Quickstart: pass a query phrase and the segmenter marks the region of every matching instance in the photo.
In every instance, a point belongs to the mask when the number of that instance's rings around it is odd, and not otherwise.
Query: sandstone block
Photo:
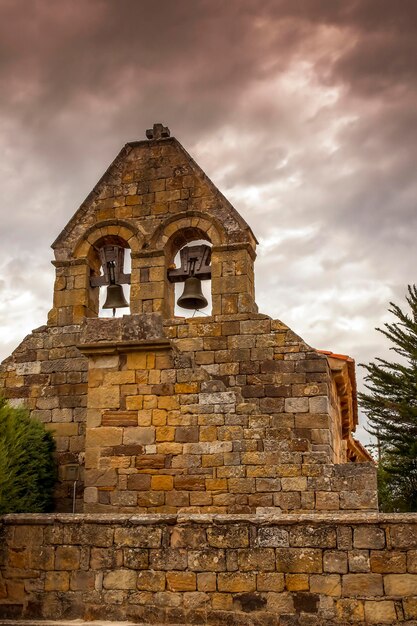
[[[148,551],[147,549],[139,548],[123,548],[123,564],[126,568],[138,570],[142,570],[147,569],[149,564]]]
[[[294,527],[290,529],[289,538],[291,546],[306,547],[335,548],[336,546],[336,529],[331,526],[312,526],[303,525],[299,527]]]
[[[254,546],[261,547],[284,547],[289,546],[289,535],[288,531],[282,528],[278,527],[270,526],[270,527],[267,526],[258,528],[258,531]]]
[[[348,552],[348,558],[349,572],[370,572],[369,550],[354,550]]]
[[[228,593],[213,593],[212,596],[212,606],[213,610],[221,611],[222,610],[227,611],[231,611],[233,608],[233,596]]]
[[[224,526],[220,525],[218,526],[212,526],[207,528],[207,541],[210,546],[218,548],[243,548],[249,546],[249,532],[247,527],[243,525],[226,525]]]
[[[347,573],[348,569],[347,560],[347,556],[346,552],[339,551],[335,551],[325,550],[323,557],[323,569],[325,572],[342,574]]]
[[[200,491],[204,490],[206,481],[204,476],[195,476],[186,475],[182,476],[174,476],[174,489],[181,491],[181,490],[188,491]]]
[[[309,398],[299,397],[301,398],[285,398],[285,412],[290,413],[303,413],[308,412],[309,408]]]
[[[341,599],[336,601],[336,612],[338,620],[342,623],[363,624],[364,622],[364,605],[363,601],[354,599]]]
[[[58,570],[75,570],[79,568],[80,564],[80,552],[79,548],[71,546],[58,546],[56,550],[55,559],[55,568]]]
[[[278,571],[286,573],[322,573],[322,550],[311,548],[276,548],[276,567]]]
[[[334,597],[341,597],[341,579],[340,575],[336,574],[326,574],[324,575],[312,575],[310,578],[310,590],[312,593],[316,593]]]
[[[417,595],[417,575],[413,574],[389,574],[384,577],[384,586],[386,595],[393,596],[398,596],[402,597],[407,596],[413,596]]]
[[[188,566],[190,570],[205,572],[218,572],[226,570],[226,559],[224,550],[210,549],[201,549],[199,550],[190,550],[188,553]]]
[[[238,559],[239,571],[275,571],[275,551],[271,548],[252,548],[250,549],[242,549],[238,551]]]
[[[114,542],[115,546],[124,546],[146,548],[156,548],[160,547],[162,538],[162,529],[153,527],[145,527],[137,526],[139,527],[125,528],[120,527],[115,529],[114,536]]]
[[[405,616],[406,619],[413,619],[417,618],[417,597],[412,597],[410,598],[404,598],[403,600],[403,604]]]
[[[405,573],[407,569],[406,556],[406,552],[384,551],[372,550],[370,554],[370,563],[371,571],[377,573]],[[408,568],[411,572],[410,568]]]
[[[182,571],[187,569],[187,549],[168,548],[168,549],[151,551],[150,556],[150,568],[158,570],[164,570],[168,571],[173,570],[180,570]]]
[[[236,573],[233,572],[229,573],[218,573],[218,590],[221,592],[228,592],[232,593],[241,592],[251,592],[256,590],[256,575],[252,573]]]
[[[391,543],[394,548],[405,548],[409,549],[413,548],[417,548],[417,524],[394,524],[390,525],[389,530],[391,539]]]
[[[196,590],[196,574],[193,572],[184,572],[182,571],[178,572],[172,571],[174,572],[167,572],[166,576],[167,584],[167,589],[170,591],[192,591]]]
[[[289,591],[308,591],[310,587],[309,584],[309,576],[305,574],[301,574],[287,573],[285,576],[285,588]]]
[[[90,555],[90,568],[93,570],[107,569],[111,569],[122,566],[123,563],[122,552],[121,550],[116,550],[108,548],[100,548],[92,547]]]
[[[257,590],[263,592],[280,592],[284,591],[285,585],[284,574],[273,572],[275,573],[267,572],[269,573],[262,572],[257,573]]]
[[[142,591],[160,592],[165,590],[166,579],[165,572],[153,571],[146,570],[137,572],[137,588]]]
[[[216,591],[216,585],[217,579],[215,573],[197,573],[197,589],[202,592],[211,592]]]
[[[314,397],[310,397],[308,403],[309,401],[309,411],[314,414],[317,413],[325,414],[329,412],[329,402],[327,396],[316,396]]]
[[[396,622],[397,617],[394,602],[386,600],[380,601],[365,601],[365,618],[367,624],[392,624]]]
[[[117,571],[113,571],[108,573],[104,575],[103,582],[103,587],[106,589],[111,589],[122,590],[135,589],[137,581],[137,573],[129,569],[118,569]]]
[[[129,490],[140,491],[149,490],[151,486],[151,476],[146,474],[133,474],[128,476],[127,481],[127,489]]]
[[[111,447],[122,443],[123,430],[121,428],[113,427],[99,427],[97,428],[91,428],[87,429],[86,438],[86,445],[89,447]]]
[[[342,596],[353,597],[358,596],[360,597],[379,596],[383,595],[382,576],[378,574],[371,573],[367,574],[363,573],[355,573],[351,574],[345,574],[342,578]]]
[[[282,491],[305,491],[307,488],[307,478],[303,476],[299,476],[295,477],[282,477],[281,482]]]
[[[91,571],[74,571],[71,573],[70,584],[70,589],[73,591],[93,591],[95,587],[95,573]]]
[[[155,443],[155,427],[130,427],[128,428],[124,428],[123,435],[123,444],[126,445],[138,444],[143,445],[147,445]]]
[[[94,469],[90,469],[85,472],[85,483],[86,487],[92,486],[94,485],[98,487],[115,487],[117,483],[118,479],[117,473],[115,469],[111,469],[103,470],[99,469],[95,470]]]
[[[160,475],[158,476],[152,476],[151,481],[151,489],[155,491],[169,491],[173,489],[173,477],[168,475]]]
[[[334,492],[326,491],[320,492],[322,491],[317,491],[315,495],[316,495],[316,510],[339,510],[339,494]]]
[[[202,548],[206,543],[206,533],[205,529],[192,526],[188,527],[179,527],[177,526],[172,529],[170,544],[173,548],[183,547],[188,548]]]
[[[411,573],[417,573],[417,550],[408,550],[407,553],[407,571]]]
[[[69,572],[65,571],[59,572],[55,572],[46,572],[45,579],[45,591],[54,591],[65,592],[69,590]]]
[[[354,529],[354,533],[353,538],[355,548],[366,548],[376,550],[385,548],[385,533],[383,529],[370,526],[362,526]]]
[[[114,409],[119,408],[120,402],[120,386],[111,386],[107,387],[101,386],[96,388],[90,388],[88,395],[88,407],[91,408]]]

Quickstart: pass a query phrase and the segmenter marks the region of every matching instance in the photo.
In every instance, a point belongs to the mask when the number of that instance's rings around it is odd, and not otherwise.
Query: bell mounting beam
[[[131,280],[131,274],[126,274],[123,272],[124,262],[124,248],[120,246],[110,245],[105,245],[99,249],[99,253],[103,271],[103,276],[90,276],[90,283],[92,287],[97,287],[114,284],[130,284]]]
[[[203,280],[209,280],[211,277],[211,247],[204,244],[196,246],[189,246],[185,247],[180,250],[181,265],[180,268],[172,269],[168,269],[168,278],[171,283],[184,282],[187,278],[194,277]]]

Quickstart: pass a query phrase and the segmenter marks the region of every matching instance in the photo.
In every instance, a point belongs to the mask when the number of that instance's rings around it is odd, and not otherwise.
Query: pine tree
[[[55,446],[52,434],[46,430],[43,424],[35,420],[30,419],[28,411],[22,408],[13,408],[4,399],[0,398],[0,514],[27,512],[46,512],[52,510],[53,504],[53,493],[56,476],[56,470],[53,454]]]
[[[384,325],[384,329],[376,328],[394,344],[391,348],[400,358],[393,363],[379,358],[367,365],[362,365],[368,371],[364,381],[368,392],[359,394],[359,398],[369,421],[368,431],[377,438],[380,450],[379,467],[379,492],[382,511],[417,511],[417,290],[414,284],[408,287],[407,302],[411,310],[411,314],[403,312],[397,304],[391,303],[389,311],[398,319],[393,323]]]

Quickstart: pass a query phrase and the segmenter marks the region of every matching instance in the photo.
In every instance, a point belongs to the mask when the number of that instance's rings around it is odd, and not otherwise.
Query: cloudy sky
[[[415,282],[417,215],[417,1],[411,0],[155,0],[0,0],[0,141],[1,209],[0,303],[0,358],[6,357],[31,329],[44,323],[52,300],[53,273],[50,245],[126,141],[142,139],[153,122],[165,123],[252,227],[259,240],[256,282],[259,310],[286,322],[313,347],[350,354],[358,363],[389,354],[387,342],[373,329],[391,319],[387,311],[390,299],[403,304],[407,284]]]

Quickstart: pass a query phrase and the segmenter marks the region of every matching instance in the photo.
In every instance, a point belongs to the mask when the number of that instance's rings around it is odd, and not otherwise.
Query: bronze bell
[[[118,284],[110,284],[107,288],[107,293],[106,300],[102,308],[105,309],[113,309],[113,316],[115,313],[115,309],[120,308],[129,307],[129,305],[125,298],[122,286]]]
[[[186,278],[184,285],[184,290],[182,295],[178,298],[177,305],[185,309],[198,310],[204,308],[209,304],[202,292],[200,279],[193,276]]]

